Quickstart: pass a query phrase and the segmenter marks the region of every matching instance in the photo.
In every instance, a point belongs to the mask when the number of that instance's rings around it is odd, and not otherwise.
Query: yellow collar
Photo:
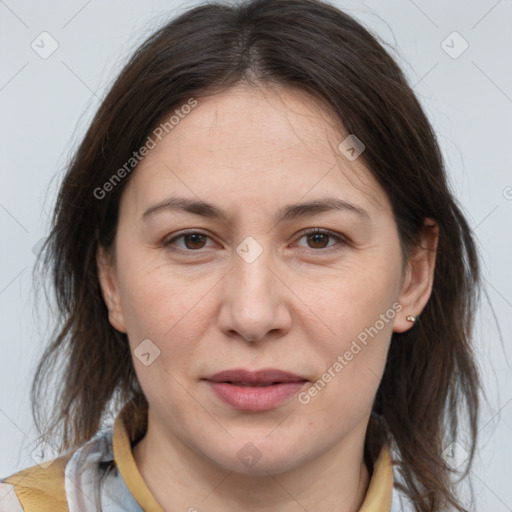
[[[135,499],[145,512],[165,512],[153,496],[148,488],[137,467],[133,455],[131,445],[131,441],[129,437],[127,427],[124,420],[125,415],[122,413],[126,410],[124,408],[115,420],[113,431],[113,447],[114,459],[118,469],[127,487]]]
[[[149,490],[137,467],[133,456],[130,439],[122,411],[115,420],[113,434],[113,444],[114,458],[120,473],[132,495],[145,512],[165,512],[159,504]],[[359,512],[388,512],[391,508],[393,480],[392,462],[388,446],[384,444],[375,462],[368,490],[365,499]]]
[[[393,469],[391,457],[388,445],[384,444],[375,462],[368,490],[361,508],[359,512],[387,512],[391,509],[393,485]]]

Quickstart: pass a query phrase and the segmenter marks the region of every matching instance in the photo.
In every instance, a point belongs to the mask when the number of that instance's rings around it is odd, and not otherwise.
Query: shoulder
[[[0,512],[15,512],[46,511],[59,512],[68,510],[64,481],[64,473],[66,465],[73,453],[69,453],[40,465],[29,467],[0,480]]]
[[[101,489],[100,481],[103,477],[107,466],[114,461],[112,440],[113,428],[109,426],[100,430],[88,441],[67,453],[39,464],[24,469],[4,478],[0,478],[0,512],[69,512],[70,507],[75,511],[82,510],[81,505],[84,493],[88,496],[93,496],[93,501],[97,499]],[[100,510],[100,504],[96,502],[96,509]]]

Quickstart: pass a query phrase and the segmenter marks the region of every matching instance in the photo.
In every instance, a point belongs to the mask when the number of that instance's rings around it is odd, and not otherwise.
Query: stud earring
[[[415,323],[417,318],[417,317],[413,315],[409,315],[405,318],[410,322]]]

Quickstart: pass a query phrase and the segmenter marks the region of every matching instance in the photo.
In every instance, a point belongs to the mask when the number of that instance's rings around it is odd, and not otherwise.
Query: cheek
[[[321,423],[327,421],[339,426],[350,425],[361,420],[371,409],[385,366],[392,331],[391,320],[388,324],[384,324],[380,330],[381,325],[374,322],[364,329],[360,329],[355,326],[346,330],[336,338],[335,343],[326,344],[316,349],[322,352],[321,358],[323,362],[320,372],[315,376],[316,380],[299,397],[300,403],[305,405],[310,417]]]
[[[326,273],[313,283],[309,280],[296,281],[294,291],[311,309],[313,322],[317,331],[323,333],[322,337],[327,347],[335,351],[342,350],[347,343],[378,322],[377,329],[387,336],[392,332],[392,320],[396,314],[396,303],[400,288],[401,269],[395,264],[388,263],[379,254],[381,265],[376,265],[370,256],[363,261],[352,262],[338,269],[337,275]],[[382,314],[387,316],[382,324]]]
[[[127,272],[120,278],[121,299],[127,332],[133,350],[145,339],[149,339],[160,349],[160,357],[166,368],[179,366],[186,368],[199,341],[203,338],[204,330],[209,323],[209,319],[213,314],[211,301],[208,292],[216,284],[212,276],[198,281],[182,275],[171,274],[166,267],[144,268],[133,265],[126,265]]]
[[[303,397],[302,403],[308,404],[319,413],[327,407],[331,409],[332,419],[338,418],[340,422],[349,417],[355,420],[371,409],[372,403],[385,367],[386,359],[393,330],[393,320],[402,308],[396,301],[399,276],[399,268],[386,273],[365,271],[361,270],[357,277],[350,277],[347,272],[344,280],[335,287],[331,286],[328,295],[309,296],[310,303],[315,305],[318,317],[310,329],[309,336],[316,341],[315,351],[322,356],[323,373],[318,374],[316,382]],[[315,333],[315,329],[327,334],[319,338]]]
[[[154,269],[143,271],[132,272],[129,278],[125,279],[122,292],[123,298],[123,310],[135,371],[144,393],[152,404],[164,409],[169,408],[171,404],[186,404],[190,402],[190,397],[184,390],[183,386],[187,379],[186,373],[192,368],[197,357],[198,341],[204,338],[202,329],[205,324],[207,301],[200,299],[206,294],[201,283],[184,285],[183,279],[170,276],[166,273]],[[152,359],[148,365],[139,357],[143,352],[140,347],[148,347],[148,339]],[[173,406],[173,414],[177,415],[179,411]]]

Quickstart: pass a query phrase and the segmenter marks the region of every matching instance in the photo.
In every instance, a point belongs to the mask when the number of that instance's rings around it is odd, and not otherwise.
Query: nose
[[[226,336],[231,337],[238,335],[248,341],[253,342],[286,334],[291,329],[291,315],[288,300],[293,295],[287,287],[283,278],[276,269],[276,265],[269,253],[265,251],[254,261],[246,260],[237,254],[233,255],[233,266],[222,281],[221,293],[222,301],[218,319],[218,327]]]

